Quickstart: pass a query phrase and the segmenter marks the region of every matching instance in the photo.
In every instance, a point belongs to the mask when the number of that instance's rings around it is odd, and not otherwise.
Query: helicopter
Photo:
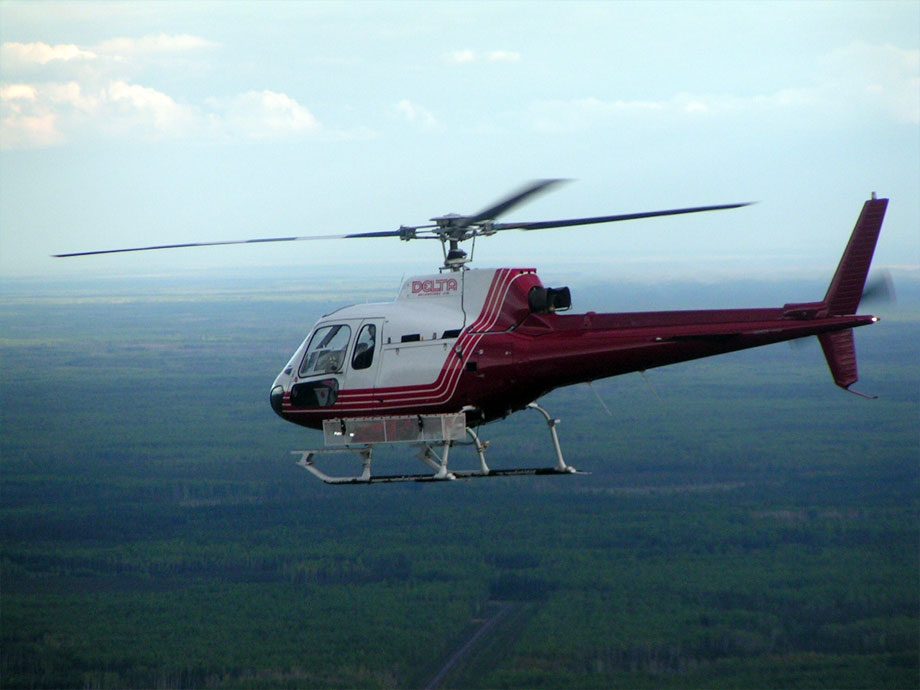
[[[874,194],[865,202],[824,298],[770,308],[573,314],[570,288],[544,286],[534,268],[470,268],[476,239],[508,230],[529,231],[735,209],[750,204],[738,203],[534,222],[496,222],[499,217],[525,201],[565,181],[558,179],[536,180],[472,215],[448,214],[431,218],[430,223],[377,232],[162,245],[53,255],[57,258],[203,246],[308,240],[395,238],[405,241],[431,238],[441,242],[443,262],[436,273],[406,278],[393,302],[347,306],[321,317],[275,379],[268,394],[272,410],[286,422],[323,431],[324,449],[292,451],[299,465],[329,485],[443,481],[521,475],[581,474],[564,459],[554,417],[536,401],[554,389],[680,362],[812,336],[818,337],[835,385],[862,397],[871,397],[850,388],[858,379],[853,329],[878,322],[877,316],[856,315],[888,203]],[[484,454],[489,444],[480,439],[477,428],[527,408],[541,414],[548,427],[555,456],[552,466],[504,469],[489,467]],[[419,448],[419,458],[431,471],[417,474],[373,474],[373,450],[384,444],[408,444]],[[364,468],[354,476],[331,475],[318,467],[317,460],[336,453],[356,454]],[[449,465],[452,447],[472,445],[479,460],[476,469],[457,469]],[[470,255],[459,245],[471,241]]]

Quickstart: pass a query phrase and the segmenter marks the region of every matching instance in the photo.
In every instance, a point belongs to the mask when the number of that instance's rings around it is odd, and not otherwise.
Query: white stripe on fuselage
[[[432,406],[442,404],[450,399],[456,391],[461,374],[480,341],[500,318],[502,306],[513,282],[526,273],[510,269],[499,269],[495,273],[478,319],[460,335],[453,347],[448,350],[438,375],[432,383],[415,386],[381,388],[381,389],[342,390],[334,406],[328,410],[354,413],[365,409],[370,413],[412,405],[419,406]],[[316,409],[302,410],[285,410],[290,413],[308,414],[315,413]],[[386,399],[386,403],[374,403],[382,394]]]

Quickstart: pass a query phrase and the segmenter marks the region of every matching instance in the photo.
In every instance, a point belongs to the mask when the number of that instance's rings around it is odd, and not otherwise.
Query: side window
[[[373,361],[376,338],[376,326],[372,324],[367,324],[362,327],[359,333],[355,347],[352,362],[352,368],[357,370],[369,368]]]
[[[294,385],[291,392],[291,405],[295,408],[331,407],[336,402],[338,391],[338,382],[334,379],[323,380],[306,382]]]
[[[304,377],[322,373],[335,373],[341,370],[345,360],[345,354],[351,335],[351,330],[346,324],[321,327],[317,330],[311,339],[299,371],[299,376]]]

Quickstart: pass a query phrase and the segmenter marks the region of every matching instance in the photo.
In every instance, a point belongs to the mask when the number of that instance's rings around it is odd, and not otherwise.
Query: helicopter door
[[[348,390],[370,390],[374,388],[380,361],[382,356],[382,341],[383,319],[363,320],[359,328],[346,371],[345,386]]]

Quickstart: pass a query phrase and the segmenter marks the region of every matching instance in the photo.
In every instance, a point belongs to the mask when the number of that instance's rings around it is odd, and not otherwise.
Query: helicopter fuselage
[[[568,306],[568,290],[545,289],[534,269],[472,269],[408,279],[394,302],[346,307],[326,316],[318,322],[272,385],[272,406],[283,419],[306,427],[322,428],[322,420],[446,413],[464,411],[471,426],[491,421],[521,409],[555,388],[703,357],[804,337],[838,332],[875,322],[875,316],[828,315],[826,302],[788,304],[779,308],[611,313],[558,314]]]

